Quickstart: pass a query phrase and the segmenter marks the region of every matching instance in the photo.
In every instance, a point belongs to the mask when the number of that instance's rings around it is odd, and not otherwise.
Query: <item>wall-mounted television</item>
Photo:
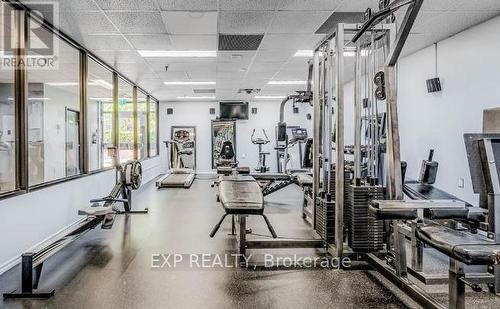
[[[225,120],[249,120],[249,106],[248,102],[220,102],[220,119]]]

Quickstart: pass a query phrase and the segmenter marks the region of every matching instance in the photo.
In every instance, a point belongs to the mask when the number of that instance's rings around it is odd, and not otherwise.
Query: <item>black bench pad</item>
[[[495,244],[478,235],[468,233],[454,230],[443,226],[433,225],[419,227],[416,231],[417,238],[427,244],[448,256],[454,259],[469,265],[484,265],[493,264],[500,261],[500,244]]]
[[[255,180],[260,181],[260,180],[265,181],[273,181],[271,180],[278,181],[283,181],[290,180],[291,178],[289,175],[281,173],[258,173],[256,174],[251,174],[251,175]]]
[[[229,176],[227,177],[222,177],[219,186],[219,198],[222,205],[227,214],[236,215],[262,215],[264,210],[263,197],[260,187],[253,177],[245,176]]]
[[[369,207],[369,212],[373,214],[378,220],[413,220],[418,217],[418,213],[416,209],[381,209],[375,206],[371,205]]]
[[[313,184],[313,176],[305,173],[301,173],[303,174],[297,174],[296,177],[298,184],[303,187],[310,186],[314,185]]]

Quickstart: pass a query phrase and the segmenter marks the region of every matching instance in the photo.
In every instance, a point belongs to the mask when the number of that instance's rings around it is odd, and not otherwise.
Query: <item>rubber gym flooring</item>
[[[118,216],[112,230],[94,229],[45,262],[39,290],[57,289],[55,296],[47,300],[0,300],[0,307],[13,308],[258,308],[416,308],[416,304],[403,295],[377,273],[365,267],[347,271],[317,268],[309,269],[286,268],[267,270],[256,268],[245,269],[235,268],[230,264],[211,268],[189,267],[187,263],[179,263],[179,267],[171,267],[153,268],[153,255],[158,254],[181,254],[185,257],[204,254],[226,256],[237,252],[237,244],[234,236],[230,236],[230,221],[229,216],[213,240],[207,235],[220,218],[223,212],[215,197],[216,189],[210,187],[211,180],[196,180],[191,189],[169,189],[157,190],[152,181],[134,194],[133,209],[148,207],[150,211],[148,215]],[[266,213],[280,237],[295,238],[311,238],[311,229],[301,217],[302,191],[293,185],[266,197]],[[16,267],[0,277],[1,292],[16,290],[19,284],[20,268]],[[248,224],[255,238],[268,237],[269,233],[262,218],[251,217]],[[297,253],[306,256],[321,256],[321,252],[310,250],[275,250],[266,252],[282,255]]]

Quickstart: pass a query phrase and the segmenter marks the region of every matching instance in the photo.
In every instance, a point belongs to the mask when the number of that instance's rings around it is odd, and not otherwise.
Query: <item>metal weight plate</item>
[[[125,178],[125,185],[129,187],[134,190],[137,190],[140,186],[142,182],[142,167],[139,161],[130,161],[125,164],[124,168]]]

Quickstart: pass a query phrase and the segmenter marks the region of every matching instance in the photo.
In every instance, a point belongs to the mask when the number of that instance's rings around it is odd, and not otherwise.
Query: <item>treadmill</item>
[[[166,141],[164,142],[169,152],[169,165],[170,173],[156,182],[157,188],[190,188],[195,178],[195,172],[194,168],[186,167],[187,166],[194,166],[194,160],[195,142],[189,139],[189,132],[185,131],[177,131],[172,141]],[[186,164],[186,162],[189,158],[193,160],[193,164]]]

